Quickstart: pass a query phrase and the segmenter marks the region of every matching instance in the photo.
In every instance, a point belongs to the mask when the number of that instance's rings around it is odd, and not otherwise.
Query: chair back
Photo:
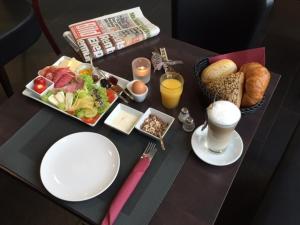
[[[259,47],[264,37],[270,12],[273,6],[273,0],[189,0],[172,0],[172,36],[177,39],[187,42],[194,45],[220,53],[223,53],[255,47]]]
[[[35,20],[33,16],[34,15],[29,15],[19,26],[15,28],[8,33],[1,39],[0,44],[0,53],[1,51],[0,58],[0,65],[4,65],[10,61],[17,56],[25,51],[37,41],[41,34],[41,30],[39,29],[39,25],[36,19]],[[29,13],[33,14],[33,12]]]
[[[11,85],[6,71],[4,65],[17,56],[25,51],[37,41],[41,34],[43,32],[49,42],[49,43],[57,55],[60,55],[60,50],[50,32],[44,20],[40,9],[39,0],[32,0],[32,5],[26,0],[2,0],[0,3],[1,8],[3,9],[0,15],[0,21],[2,22],[0,25],[0,82],[4,89],[5,93],[10,97],[13,93],[13,89]]]

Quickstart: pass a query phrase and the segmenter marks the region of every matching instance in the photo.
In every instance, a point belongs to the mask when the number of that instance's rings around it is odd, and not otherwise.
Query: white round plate
[[[191,142],[193,150],[198,157],[205,162],[212,165],[219,166],[225,166],[233,163],[239,159],[242,153],[243,149],[243,143],[241,137],[235,130],[232,136],[232,138],[228,146],[223,153],[215,153],[208,149],[206,144],[207,128],[207,126],[202,132],[201,129],[203,125],[199,126],[194,132],[192,136]]]
[[[71,134],[55,142],[46,153],[41,163],[40,172],[42,183],[49,192],[56,197],[68,201],[81,201],[93,198],[106,190],[112,183],[115,179],[119,170],[120,163],[120,159],[118,151],[115,145],[107,138],[99,134],[90,132],[80,132],[78,133]]]

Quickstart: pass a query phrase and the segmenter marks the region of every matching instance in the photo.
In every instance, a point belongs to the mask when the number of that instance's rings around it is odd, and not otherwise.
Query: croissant
[[[252,106],[256,104],[261,101],[268,86],[270,79],[270,73],[267,68],[258,63],[252,62],[253,63],[248,63],[241,66],[240,71],[244,73],[245,84],[244,85],[244,93],[242,98],[241,105],[243,107],[247,107]]]

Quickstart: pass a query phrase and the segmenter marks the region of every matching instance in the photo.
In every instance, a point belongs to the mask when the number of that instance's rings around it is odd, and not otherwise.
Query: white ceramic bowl
[[[135,128],[141,132],[157,140],[160,140],[160,138],[149,133],[141,129],[141,125],[142,125],[146,118],[148,118],[151,114],[156,116],[166,123],[168,123],[168,125],[164,132],[162,136],[163,139],[165,135],[168,131],[175,119],[175,118],[160,111],[153,108],[148,108],[146,112],[142,115],[138,122],[136,123]]]
[[[34,93],[39,96],[43,96],[45,94],[50,90],[53,89],[54,85],[54,82],[46,78],[41,76],[38,76],[36,77],[26,85],[26,88],[33,92]],[[41,93],[36,92],[34,89],[34,80],[39,77],[40,77],[41,77],[45,79],[46,80],[46,84],[47,88]]]
[[[129,135],[142,115],[143,115],[143,113],[121,103],[119,103],[112,112],[106,119],[104,122],[107,125],[125,134]]]
[[[79,73],[83,70],[91,70],[91,73],[93,73],[93,69],[91,65],[92,64],[86,63],[82,63],[81,65],[76,68],[75,73],[79,75],[81,74]]]
[[[148,92],[148,88],[146,84],[146,91],[142,94],[135,94],[132,90],[132,84],[136,81],[138,80],[134,80],[132,81],[127,84],[127,88],[134,98],[135,101],[138,102],[143,102],[147,96]]]

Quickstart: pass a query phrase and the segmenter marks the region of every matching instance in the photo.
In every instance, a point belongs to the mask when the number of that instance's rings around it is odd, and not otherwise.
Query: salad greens
[[[48,99],[52,94],[53,96],[53,91],[49,90],[51,91],[49,91],[45,94],[41,96],[42,101],[49,103],[50,103]]]
[[[97,94],[98,99],[96,98],[99,104],[98,111],[99,114],[101,114],[106,110],[110,103],[109,103],[106,91],[106,88],[100,87],[97,89],[97,92],[98,96]],[[100,103],[101,101],[101,105]]]
[[[94,86],[94,82],[92,76],[86,75],[81,75],[80,78],[84,80],[84,89],[86,89],[90,92],[93,90],[95,85]]]
[[[41,97],[43,101],[44,101],[53,105],[64,111],[69,112],[80,118],[92,118],[105,112],[110,105],[109,100],[107,96],[107,92],[106,88],[95,85],[93,80],[91,76],[87,75],[81,75],[80,77],[84,82],[83,88],[78,90],[73,93],[69,92],[66,92],[62,90],[51,90]]]

